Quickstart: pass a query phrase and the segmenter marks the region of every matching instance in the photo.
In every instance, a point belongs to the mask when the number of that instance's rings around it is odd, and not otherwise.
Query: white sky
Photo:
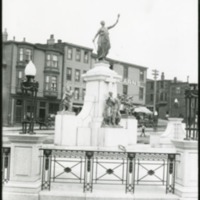
[[[93,39],[97,31],[100,27],[100,21],[104,20],[108,26],[113,24],[116,20],[118,12],[120,16],[118,25],[110,30],[111,48],[108,57],[126,62],[148,67],[147,77],[152,79],[152,70],[157,69],[159,73],[164,72],[166,79],[172,79],[176,76],[179,80],[186,81],[188,75],[190,82],[198,82],[198,25],[198,4],[197,0],[3,0],[3,29],[6,27],[9,35],[7,39],[12,39],[14,35],[17,41],[22,41],[25,36],[27,42],[36,43],[45,43],[50,36],[50,34],[54,34],[55,39],[61,39],[62,41],[84,46],[94,48]]]

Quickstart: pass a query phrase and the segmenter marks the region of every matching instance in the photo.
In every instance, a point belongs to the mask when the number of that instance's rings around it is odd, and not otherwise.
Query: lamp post
[[[35,116],[36,104],[37,91],[38,91],[39,84],[38,82],[34,80],[36,73],[36,68],[32,61],[30,60],[25,69],[25,71],[26,79],[23,81],[21,83],[22,94],[25,96],[30,96],[30,97],[32,100],[31,110],[30,115],[30,119],[25,119],[22,123],[22,133],[27,134],[25,133],[29,132],[29,134],[35,134],[34,131]],[[29,124],[29,130],[26,129],[26,125]],[[26,115],[24,116],[27,116],[27,112]]]
[[[179,117],[178,112],[179,102],[177,98],[175,98],[174,101],[174,116],[172,117]]]

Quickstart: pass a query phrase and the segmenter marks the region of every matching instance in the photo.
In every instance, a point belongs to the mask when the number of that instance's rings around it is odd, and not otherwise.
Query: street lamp
[[[175,98],[174,101],[174,117],[178,117],[179,116],[178,113],[179,102],[177,98]]]
[[[29,134],[35,134],[34,131],[35,116],[36,104],[37,91],[38,91],[39,84],[38,82],[34,80],[36,73],[36,68],[32,61],[30,60],[28,64],[26,66],[25,71],[26,79],[21,82],[21,86],[22,94],[25,96],[30,96],[30,97],[32,100],[31,112],[30,113],[29,120],[26,118],[22,123],[22,133],[27,134],[25,133],[29,132]],[[26,129],[27,124],[29,124],[29,130]],[[25,116],[27,116],[27,112],[26,115],[24,112]]]

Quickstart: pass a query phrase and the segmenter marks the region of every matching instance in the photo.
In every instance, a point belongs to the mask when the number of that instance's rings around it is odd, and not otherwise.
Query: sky
[[[198,0],[3,0],[2,17],[2,29],[7,29],[8,35],[8,39],[12,40],[14,35],[16,41],[22,41],[25,36],[27,42],[34,43],[46,43],[52,33],[56,40],[60,39],[64,42],[67,42],[87,47],[92,48],[94,53],[96,53],[96,45],[92,41],[100,26],[100,21],[104,20],[107,26],[114,24],[119,13],[120,15],[119,23],[114,28],[109,30],[111,44],[111,48],[107,57],[117,60],[143,66],[148,68],[147,73],[147,78],[153,78],[151,71],[155,69],[159,71],[159,79],[162,72],[165,74],[165,79],[172,79],[177,76],[177,80],[186,81],[189,75],[189,82],[198,83]]]

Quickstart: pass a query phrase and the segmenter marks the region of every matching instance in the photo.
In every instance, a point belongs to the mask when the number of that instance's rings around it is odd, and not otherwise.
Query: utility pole
[[[153,107],[153,114],[155,114],[156,110],[156,101],[157,87],[157,82],[156,82],[158,74],[159,74],[158,70],[155,69],[151,71],[154,72],[152,74],[154,77],[154,92]]]

